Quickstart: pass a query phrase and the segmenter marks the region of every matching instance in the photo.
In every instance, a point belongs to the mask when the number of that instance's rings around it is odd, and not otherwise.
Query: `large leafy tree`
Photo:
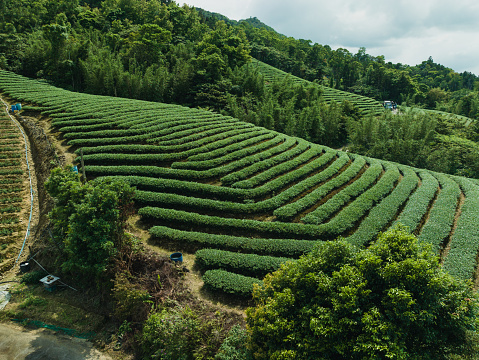
[[[257,307],[247,309],[247,320],[251,337],[251,345],[256,359],[446,359],[450,354],[473,355],[477,325],[478,299],[468,283],[458,281],[441,269],[437,258],[428,246],[424,245],[402,228],[397,227],[380,236],[369,249],[360,251],[344,241],[322,243],[311,253],[297,261],[286,264],[281,269],[265,278],[264,287],[255,289],[254,297]]]
[[[118,181],[112,181],[108,179],[100,179],[84,184],[79,181],[78,174],[58,168],[53,170],[45,186],[50,195],[55,199],[55,206],[49,214],[53,227],[53,233],[57,241],[63,242],[62,261],[61,268],[79,280],[88,283],[94,282],[100,285],[108,266],[121,252],[125,241],[124,229],[128,216],[133,212],[133,197],[134,191],[128,184]]]

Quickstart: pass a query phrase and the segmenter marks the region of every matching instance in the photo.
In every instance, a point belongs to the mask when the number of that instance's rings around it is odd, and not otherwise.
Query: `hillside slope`
[[[381,103],[374,99],[367,97],[340,90],[317,84],[322,91],[323,97],[326,103],[337,102],[335,103],[340,103],[345,99],[361,110],[364,115],[381,115],[385,110]],[[314,84],[307,80],[294,76],[258,60],[252,58],[252,63],[259,71],[264,76],[266,81],[280,80],[289,75],[295,83],[310,84]]]
[[[442,257],[446,269],[460,278],[475,278],[476,257],[479,246],[479,187],[477,182],[338,151],[210,112],[173,105],[75,93],[4,71],[0,71],[0,90],[11,98],[26,104],[24,111],[40,113],[50,117],[52,124],[73,149],[83,151],[87,177],[116,176],[137,187],[136,200],[140,215],[151,225],[150,233],[163,240],[177,243],[177,248],[211,248],[196,254],[198,262],[206,272],[204,278],[206,284],[213,288],[248,296],[254,283],[289,259],[293,259],[310,250],[316,241],[335,239],[340,236],[359,246],[366,246],[380,232],[399,222],[405,224],[424,241],[431,243]]]
[[[374,116],[383,114],[385,110],[382,104],[378,101],[372,98],[348,92],[317,84],[322,91],[324,100],[328,104],[332,102],[340,103],[341,101],[346,100],[350,102],[359,109],[360,109],[363,115],[370,115]],[[280,81],[286,77],[289,76],[295,83],[309,85],[314,83],[285,72],[272,66],[260,61],[256,59],[252,59],[252,63],[259,71],[264,76],[266,81]],[[446,117],[466,126],[470,125],[477,120],[475,120],[468,117],[456,114],[435,110],[416,108],[412,108],[419,113],[424,114],[440,115]],[[409,107],[403,106],[403,110]]]

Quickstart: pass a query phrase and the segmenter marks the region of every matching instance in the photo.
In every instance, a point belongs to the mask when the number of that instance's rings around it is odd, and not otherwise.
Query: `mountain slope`
[[[380,102],[371,98],[332,88],[318,84],[322,91],[325,102],[329,103],[333,102],[340,103],[345,99],[361,110],[364,115],[381,115],[385,110]],[[255,59],[251,59],[253,64],[264,76],[266,81],[277,81],[287,76],[291,77],[295,83],[305,84],[308,85],[313,83],[295,76],[287,73],[274,67]]]
[[[1,70],[0,75],[0,89],[11,98],[26,103],[25,110],[51,117],[52,124],[76,151],[83,150],[87,177],[115,176],[137,187],[136,200],[140,215],[152,225],[150,232],[159,239],[177,242],[178,249],[190,247],[213,249],[198,254],[199,263],[205,270],[224,269],[205,273],[205,280],[209,286],[242,295],[249,295],[253,283],[288,259],[293,259],[310,250],[316,241],[329,240],[341,236],[359,246],[364,246],[397,221],[405,224],[424,241],[430,242],[443,257],[445,267],[455,275],[465,279],[474,277],[479,240],[479,224],[475,221],[479,211],[479,187],[477,182],[338,151],[206,111],[159,103],[74,93]]]

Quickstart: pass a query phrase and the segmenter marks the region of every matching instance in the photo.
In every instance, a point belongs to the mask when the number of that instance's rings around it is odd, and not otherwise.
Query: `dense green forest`
[[[429,59],[416,66],[387,63],[383,56],[373,57],[361,47],[355,55],[344,49],[333,50],[328,45],[312,44],[310,40],[296,39],[278,33],[254,17],[237,22],[220,15],[164,0],[35,0],[1,0],[0,5],[0,68],[35,78],[41,78],[69,90],[199,107],[229,115],[277,131],[336,148],[347,146],[353,152],[454,174],[479,177],[477,139],[477,127],[474,123],[469,126],[438,114],[408,112],[392,121],[389,114],[373,118],[366,117],[349,102],[325,104],[319,84],[383,100],[393,100],[400,104],[455,113],[475,119],[479,118],[479,77],[467,72],[460,74]],[[310,81],[310,84],[297,84],[287,77],[270,83],[250,62],[252,57]]]

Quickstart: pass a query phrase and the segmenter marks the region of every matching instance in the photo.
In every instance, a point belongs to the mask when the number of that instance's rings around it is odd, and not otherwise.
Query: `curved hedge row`
[[[196,247],[212,247],[225,250],[238,251],[246,253],[267,254],[274,256],[292,258],[298,258],[302,255],[310,252],[315,245],[316,241],[285,239],[269,239],[251,238],[228,235],[223,235],[189,231],[179,230],[164,226],[153,226],[150,230],[151,234],[163,240],[176,242],[179,244],[189,244]]]
[[[317,167],[323,166],[330,158],[325,161],[322,156],[324,149],[319,146],[312,146],[304,152],[296,157],[260,173],[246,180],[239,181],[232,184],[232,187],[237,188],[250,189],[258,186],[278,176],[282,176],[289,171],[298,167],[319,156],[318,161],[310,163]],[[304,168],[309,166],[307,164],[299,169],[292,171],[304,171]],[[310,165],[308,169],[312,170]]]
[[[274,141],[274,145],[277,145],[285,141],[285,136],[278,134],[273,138],[266,136],[270,134],[265,134],[254,137],[246,138],[241,141],[237,141],[231,144],[204,152],[189,156],[187,161],[192,162],[209,161],[212,159],[217,159],[229,155],[238,151],[244,150],[245,147],[254,147],[258,143],[270,139]],[[267,147],[261,150],[264,151]]]
[[[479,245],[479,224],[478,220],[479,212],[479,187],[468,180],[464,178],[454,177],[455,181],[458,182],[466,197],[463,205],[461,208],[461,214],[458,220],[456,228],[450,242],[450,250],[444,262],[444,268],[454,276],[463,279],[469,279],[473,276],[476,265],[476,261]]]
[[[308,194],[293,202],[278,208],[273,212],[279,221],[290,221],[300,213],[311,207],[332,191],[345,183],[357,175],[361,169],[365,166],[366,160],[361,157],[357,157],[351,165],[343,172],[333,178],[332,177],[337,174],[345,166],[349,160],[349,158],[346,154],[342,153],[337,160],[317,176],[316,184],[323,182],[331,178],[333,179],[328,181]],[[311,188],[315,186],[312,184]]]
[[[128,153],[104,153],[102,152],[84,155],[84,162],[89,165],[92,164],[113,165],[111,164],[150,165],[160,162],[172,162],[188,158],[189,155],[201,153],[201,151],[207,151],[214,147],[220,146],[221,141],[216,141],[212,147],[211,145],[197,146],[200,144],[191,144],[195,146],[191,149],[184,150],[185,144],[171,147],[161,146],[154,146],[142,145],[146,147],[150,147],[150,151],[147,153],[134,154]],[[271,138],[272,134],[260,135],[253,132],[247,132],[235,137],[235,140],[244,139],[242,143],[250,142],[255,143],[260,139]],[[283,138],[277,137],[270,140],[269,145],[274,145],[281,142]],[[128,146],[130,150],[135,150],[135,145],[128,145],[121,147],[124,149]],[[78,156],[76,160],[78,163],[80,159]],[[158,151],[163,148],[163,152]]]
[[[409,199],[407,204],[398,218],[392,225],[392,227],[399,223],[400,223],[409,228],[411,232],[415,232],[425,215],[438,190],[439,184],[437,180],[433,175],[426,171],[419,171],[419,175],[422,181],[421,185],[419,187]]]
[[[209,229],[218,232],[230,231],[236,233],[252,233],[264,235],[269,237],[288,238],[314,240],[331,239],[339,234],[330,231],[325,227],[292,223],[269,222],[241,219],[235,219],[204,215],[183,211],[152,207],[142,207],[137,214],[153,220],[158,219],[169,224],[185,225],[192,227],[200,228],[203,230]]]
[[[221,178],[221,182],[227,186],[245,179],[253,175],[268,169],[282,163],[295,157],[307,150],[310,146],[304,141],[298,141],[293,138],[287,138],[283,144],[281,144],[281,151],[278,146],[274,151],[270,151],[270,157],[263,160],[263,161],[255,163],[242,169],[227,175]]]
[[[389,195],[382,200],[377,206],[373,207],[365,219],[361,223],[353,235],[346,238],[347,241],[358,246],[362,246],[373,240],[379,232],[385,230],[386,226],[392,222],[397,214],[400,208],[407,200],[410,195],[417,187],[419,179],[415,171],[409,167],[399,166],[404,172],[404,177]]]
[[[86,166],[86,171],[91,175],[98,176],[121,175],[154,176],[158,177],[171,178],[190,180],[199,180],[213,178],[219,178],[236,170],[263,160],[269,157],[268,152],[262,152],[248,156],[234,162],[229,163],[223,166],[206,170],[200,171],[180,169],[173,169],[150,166]],[[295,171],[294,174],[289,176],[289,181],[294,181],[315,169],[315,166],[302,167],[299,171]],[[335,156],[333,152],[332,156]]]
[[[435,201],[430,211],[428,219],[419,235],[419,240],[431,243],[438,252],[442,243],[449,235],[453,226],[459,199],[461,192],[459,185],[447,176],[443,174],[434,174],[439,181],[441,188]]]
[[[244,275],[262,279],[267,274],[280,268],[281,264],[285,263],[288,261],[293,261],[293,259],[280,257],[264,256],[255,254],[247,254],[227,251],[214,249],[200,249],[195,254],[196,259],[195,261],[202,270],[220,269]]]
[[[214,270],[209,270],[204,273],[202,277],[205,285],[208,289],[215,291],[220,291],[229,294],[246,298],[250,298],[252,295],[253,289],[256,284],[260,286],[263,284],[261,280],[255,278],[233,273],[223,270],[216,269]]]
[[[343,189],[332,197],[326,202],[307,215],[302,218],[302,222],[309,224],[319,224],[323,222],[344,206],[354,198],[358,196],[365,191],[372,185],[374,184],[381,175],[383,171],[383,165],[378,161],[372,160],[370,166],[360,178],[347,187]]]
[[[123,153],[126,157],[129,154],[162,153],[181,152],[187,152],[187,156],[198,154],[205,151],[210,151],[236,142],[237,141],[241,140],[264,133],[264,130],[260,130],[253,128],[243,128],[240,126],[233,130],[227,131],[214,135],[205,137],[199,140],[175,145],[146,145],[142,144],[128,145],[103,145],[91,147],[83,147],[83,154],[118,153]],[[76,150],[75,153],[79,154],[81,150]]]
[[[241,159],[247,156],[253,155],[264,150],[266,150],[277,145],[283,141],[282,136],[273,133],[269,133],[242,142],[241,149],[227,154],[223,156],[214,158],[207,160],[201,160],[197,161],[189,159],[185,162],[176,162],[171,165],[172,168],[177,169],[188,169],[200,171],[224,165],[230,162]]]
[[[221,199],[239,202],[241,202],[253,195],[252,194],[241,190],[234,189],[195,182],[183,180],[157,178],[140,176],[108,176],[105,178],[110,178],[124,181],[140,190],[162,193],[175,193],[187,196],[191,196],[207,198],[215,200]]]

